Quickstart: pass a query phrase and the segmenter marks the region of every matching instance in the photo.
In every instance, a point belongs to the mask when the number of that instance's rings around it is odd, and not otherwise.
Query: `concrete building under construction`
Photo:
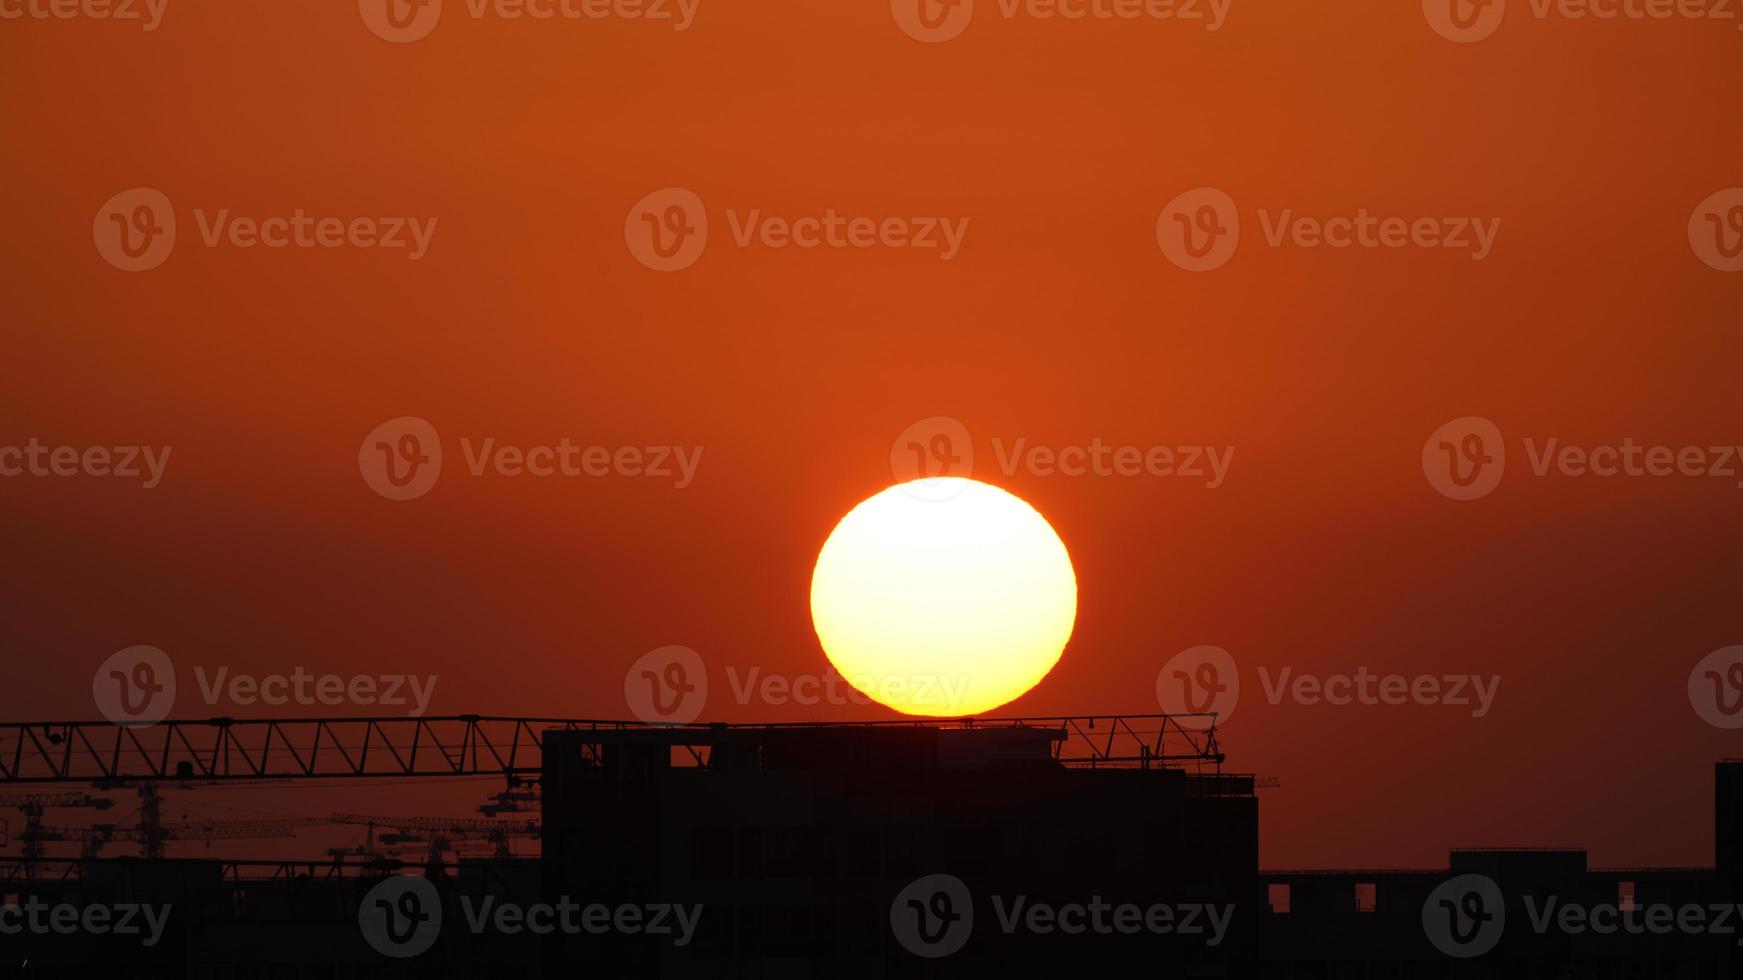
[[[1225,960],[1239,938],[1156,930],[1096,934],[1033,926],[1013,910],[1105,905],[1232,908],[1234,923],[1251,922],[1258,849],[1258,816],[1251,778],[1221,774],[1214,736],[1163,718],[1132,720],[1110,718],[965,725],[911,724],[552,732],[544,745],[546,896],[581,887],[612,902],[690,901],[707,908],[697,940],[681,948],[653,937],[558,937],[563,960],[603,946],[605,962],[631,976],[810,976],[822,964],[837,977],[945,974],[1020,967],[1060,975],[1091,955],[1123,955],[1205,969]],[[973,918],[961,947],[930,960],[924,921],[937,895],[923,895],[914,934],[903,936],[891,900],[911,884],[933,878],[961,882],[951,908],[937,906],[936,939]]]

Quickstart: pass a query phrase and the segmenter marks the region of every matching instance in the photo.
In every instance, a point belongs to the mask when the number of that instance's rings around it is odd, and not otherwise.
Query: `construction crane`
[[[150,827],[143,823],[132,825],[96,824],[86,827],[41,827],[42,839],[49,841],[78,841],[81,846],[81,858],[88,860],[99,857],[103,849],[120,838],[129,838],[139,843],[142,854],[154,851],[161,854],[163,843],[169,841],[255,839],[291,837],[296,833],[295,825],[301,821],[261,821],[213,821],[159,824]]]
[[[358,858],[361,862],[350,866],[372,867],[387,871],[415,864],[421,859],[429,877],[440,877],[444,872],[443,853],[452,851],[458,859],[462,854],[445,835],[425,836],[416,832],[388,831],[378,834],[374,825],[369,825],[363,842],[353,847],[327,848],[334,870],[346,866],[349,859]]]
[[[167,841],[195,838],[181,837],[163,830],[167,826],[172,831],[176,828],[190,828],[210,825],[189,823],[165,825],[163,818],[164,798],[159,783],[146,780],[137,781],[105,780],[98,785],[105,790],[135,789],[138,797],[137,824],[125,830],[139,844],[141,856],[150,859],[161,859],[164,855],[164,846]],[[256,821],[255,825],[275,828],[322,822],[305,818],[289,818],[267,821]],[[179,781],[174,784],[178,789],[219,784],[194,781]],[[249,823],[245,821],[230,821],[226,826],[236,827]],[[271,834],[266,836],[289,836],[289,834]],[[284,780],[265,780],[261,782],[280,782]]]
[[[511,773],[507,780],[507,788],[491,796],[492,801],[481,805],[476,809],[487,817],[494,818],[506,813],[538,812],[541,808],[541,797],[536,782],[528,782]]]
[[[46,810],[68,808],[110,809],[114,804],[111,799],[80,793],[62,793],[58,794],[0,794],[0,808],[19,809],[25,820],[25,826],[18,838],[23,844],[23,865],[27,872],[36,867],[46,855],[44,844],[53,838],[46,835],[43,819]]]
[[[246,720],[233,719],[167,720],[145,728],[98,722],[0,722],[0,783],[252,781],[314,778],[495,776],[535,778],[542,774],[542,740],[552,732],[610,735],[645,732],[674,741],[699,759],[714,746],[753,736],[760,729],[785,726],[707,724],[655,725],[632,721],[462,716],[439,717],[383,717]],[[1054,731],[1053,756],[1061,765],[1088,767],[1220,766],[1225,758],[1218,745],[1215,714],[1074,716],[831,723],[829,727],[1021,728]]]
[[[23,783],[159,780],[172,782],[415,776],[514,775],[537,776],[541,770],[540,744],[543,733],[551,728],[609,730],[643,727],[641,723],[527,718],[466,717],[398,717],[249,720],[218,718],[196,721],[167,720],[145,728],[98,722],[0,722],[0,782]]]
[[[548,745],[555,761],[577,751],[585,764],[603,764],[610,746],[647,742],[671,747],[672,764],[708,768],[729,764],[734,746],[755,743],[766,731],[790,728],[866,729],[1009,730],[1048,739],[1053,762],[1072,768],[1206,769],[1220,774],[1224,760],[1214,714],[1144,714],[771,724],[702,723],[667,725],[636,721],[467,715],[248,719],[222,718],[167,720],[146,727],[112,722],[0,722],[0,784],[83,784],[100,792],[128,789],[138,792],[138,815],[124,832],[134,836],[146,858],[160,858],[177,825],[164,825],[160,788],[343,780],[492,778],[506,780],[506,787],[476,809],[488,818],[538,811]],[[480,846],[511,856],[513,838],[540,838],[538,825],[497,820],[347,816],[341,821],[370,827],[364,847],[328,850],[334,862],[328,873],[360,868],[371,874],[392,863],[381,850],[424,844],[431,859]],[[30,807],[114,805],[109,801],[81,794],[0,796],[0,804],[25,810],[24,858],[9,873],[31,875],[36,862],[44,860],[42,810]],[[345,861],[353,855],[367,857],[365,864]],[[296,819],[270,822],[290,827]],[[376,828],[386,829],[378,846]]]
[[[512,858],[512,839],[539,839],[541,827],[535,820],[509,821],[473,818],[412,817],[388,817],[335,813],[327,819],[332,823],[364,826],[368,828],[365,850],[342,853],[359,853],[368,857],[378,856],[372,849],[377,842],[390,848],[405,844],[426,843],[430,863],[440,863],[442,854],[449,851],[459,854],[467,841],[490,845],[495,857]],[[377,837],[376,828],[386,828],[387,832]]]

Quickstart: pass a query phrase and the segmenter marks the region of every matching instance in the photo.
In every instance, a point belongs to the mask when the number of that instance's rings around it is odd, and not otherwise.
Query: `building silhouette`
[[[1215,733],[1169,718],[763,726],[594,724],[551,728],[542,734],[543,846],[540,858],[461,860],[437,867],[323,861],[260,863],[173,859],[51,859],[5,864],[4,903],[19,909],[164,903],[174,910],[149,948],[130,936],[26,929],[0,933],[1,969],[29,976],[87,976],[98,970],[163,977],[559,976],[652,977],[819,977],[1056,976],[1096,969],[1152,968],[1171,975],[1241,977],[1735,977],[1743,928],[1743,762],[1715,766],[1715,867],[1673,869],[1591,869],[1582,850],[1453,850],[1444,869],[1285,871],[1258,868],[1259,805],[1252,777],[1224,772]]]
[[[832,976],[953,975],[965,970],[1020,967],[1060,973],[1091,955],[1149,956],[1181,964],[1215,964],[1227,954],[1192,937],[1152,933],[1093,936],[1001,930],[998,909],[1092,902],[1250,905],[1257,868],[1257,807],[1251,778],[1189,771],[1137,757],[1059,761],[1063,729],[1037,726],[962,727],[892,725],[692,729],[551,733],[545,747],[545,878],[547,897],[588,883],[609,902],[704,902],[706,924],[694,943],[682,948],[650,938],[613,937],[604,960],[627,975],[706,976],[806,976],[823,963]],[[971,939],[950,956],[928,961],[903,945],[892,921],[892,898],[914,881],[937,874],[964,882],[974,903]],[[564,953],[601,946],[590,937],[557,939]],[[934,931],[966,909],[941,907]],[[923,901],[914,928],[923,930],[932,911]]]

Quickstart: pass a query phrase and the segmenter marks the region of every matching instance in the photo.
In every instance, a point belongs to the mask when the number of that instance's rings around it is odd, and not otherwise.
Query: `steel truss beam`
[[[1150,767],[1180,763],[1219,766],[1224,758],[1218,746],[1214,715],[1154,715],[1145,715],[752,725],[698,724],[668,727],[621,721],[476,716],[340,718],[248,720],[225,718],[160,722],[149,726],[124,726],[106,722],[0,723],[0,784],[279,780],[303,778],[438,777],[481,775],[536,776],[542,769],[542,733],[551,730],[614,733],[642,732],[673,744],[709,744],[719,739],[802,728],[936,727],[944,730],[1018,728],[1054,732],[1053,757],[1066,766]]]

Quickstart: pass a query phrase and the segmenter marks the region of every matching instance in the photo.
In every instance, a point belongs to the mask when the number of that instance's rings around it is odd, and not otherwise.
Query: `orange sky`
[[[1266,866],[1424,866],[1455,845],[1585,845],[1599,864],[1695,864],[1710,860],[1710,763],[1743,750],[1690,709],[1686,681],[1699,658],[1742,639],[1737,480],[1534,476],[1523,443],[1743,445],[1741,275],[1710,269],[1689,245],[1690,211],[1716,191],[1743,185],[1743,36],[1736,21],[1573,19],[1515,0],[1492,38],[1458,45],[1435,33],[1418,4],[1232,4],[1219,30],[1179,21],[1042,19],[980,0],[962,36],[932,45],[905,36],[886,2],[700,4],[687,31],[636,18],[513,20],[451,0],[427,38],[395,45],[372,34],[355,5],[170,1],[157,28],[91,18],[0,20],[0,172],[5,360],[0,445],[173,446],[162,480],[3,478],[5,717],[91,716],[91,671],[113,651],[145,642],[190,667],[439,675],[432,711],[622,716],[624,669],[648,649],[682,643],[711,667],[799,675],[824,669],[805,603],[815,552],[842,513],[891,482],[891,442],[918,419],[954,417],[974,438],[977,474],[1034,503],[1069,546],[1081,589],[1076,635],[1057,669],[1008,713],[1152,712],[1162,662],[1196,643],[1226,647],[1244,670],[1242,699],[1223,736],[1234,768],[1279,777],[1262,802]],[[459,441],[703,448],[695,479],[470,477]],[[1256,671],[1334,674],[1500,674],[1495,708],[1267,704]],[[1293,215],[1499,218],[1493,250],[1271,247],[1265,225]],[[1227,482],[1001,472],[995,446],[1235,446]],[[732,224],[758,215],[967,218],[961,249],[738,247]],[[436,220],[426,249],[206,247],[201,221],[293,215]],[[1428,434],[1462,415],[1490,418],[1508,438],[1508,473],[1492,495],[1462,504],[1434,492],[1420,465]],[[389,502],[360,478],[357,448],[367,432],[399,415],[427,419],[444,441],[444,475],[426,497]],[[93,217],[119,191],[158,189],[177,210],[174,254],[149,272],[119,272],[94,247]],[[1240,208],[1241,245],[1222,269],[1183,271],[1158,247],[1157,216],[1178,194],[1218,187]],[[646,194],[688,188],[708,208],[709,245],[689,269],[654,272],[626,248],[626,216]],[[710,702],[720,720],[887,717],[880,708],[743,704]]]

